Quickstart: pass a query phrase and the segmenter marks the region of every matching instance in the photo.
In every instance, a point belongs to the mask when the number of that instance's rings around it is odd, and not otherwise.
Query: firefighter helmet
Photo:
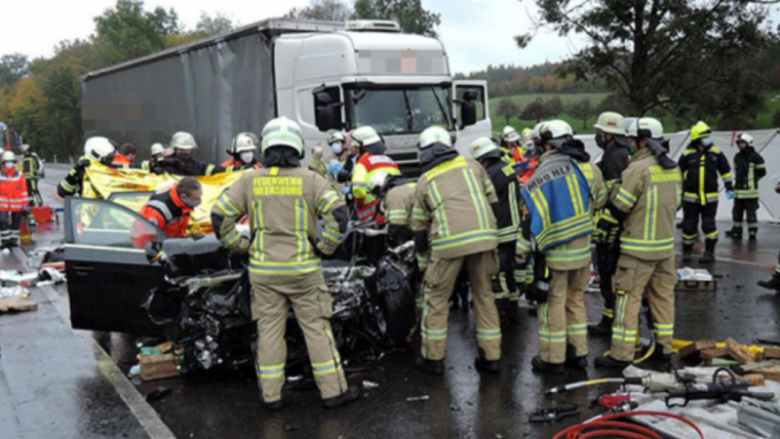
[[[298,153],[299,157],[303,157],[303,136],[300,126],[294,121],[283,116],[278,118],[273,119],[266,124],[262,132],[262,152],[264,155],[269,148],[279,146],[286,146],[295,149]]]
[[[335,131],[330,132],[328,137],[327,140],[328,145],[331,145],[337,142],[344,142],[346,141],[346,137],[344,133],[343,132],[334,130]]]
[[[475,159],[479,159],[487,155],[492,152],[501,151],[493,142],[490,138],[486,137],[481,137],[472,142],[470,146],[470,150],[471,156]]]
[[[608,134],[621,136],[625,136],[624,121],[624,117],[618,113],[614,112],[604,112],[600,114],[594,127]]]
[[[712,132],[711,128],[705,123],[701,121],[699,121],[692,127],[690,135],[691,141],[694,141],[711,136]]]
[[[16,162],[16,155],[11,151],[3,151],[1,161],[4,162]]]
[[[741,133],[737,136],[736,143],[742,142],[746,143],[748,147],[753,147],[754,145],[754,140],[752,136],[746,133]]]
[[[100,160],[115,153],[116,149],[113,143],[108,138],[99,136],[90,138],[85,142],[84,153],[89,159]]]
[[[573,135],[573,131],[570,125],[566,122],[562,120],[553,120],[544,123],[540,129],[540,137],[543,145],[548,143],[552,145],[556,148],[560,148],[568,141],[572,139]]]
[[[373,127],[366,125],[356,129],[351,133],[352,147],[363,148],[379,143],[383,142],[382,138]]]
[[[165,149],[164,145],[160,143],[154,143],[151,147],[151,154],[152,156],[164,153]]]
[[[195,139],[193,135],[187,132],[178,132],[173,135],[171,142],[171,147],[175,149],[186,150],[192,150],[197,148],[197,144]]]
[[[442,144],[449,147],[452,147],[452,138],[449,132],[445,129],[439,126],[431,126],[423,131],[420,135],[419,142],[419,148],[424,149],[435,144]]]
[[[237,154],[242,152],[253,151],[257,149],[258,140],[256,134],[249,132],[244,132],[239,134],[233,139],[232,152],[233,154]]]
[[[503,130],[501,139],[506,142],[511,141],[512,141],[516,142],[520,140],[520,136],[514,128],[510,126],[506,126]]]

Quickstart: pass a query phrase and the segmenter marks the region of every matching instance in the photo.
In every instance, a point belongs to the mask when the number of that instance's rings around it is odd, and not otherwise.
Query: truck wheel
[[[409,282],[407,275],[388,264],[383,264],[378,279],[378,288],[381,295],[380,306],[384,315],[388,337],[394,346],[403,346],[411,328],[416,324],[415,305],[415,295]]]

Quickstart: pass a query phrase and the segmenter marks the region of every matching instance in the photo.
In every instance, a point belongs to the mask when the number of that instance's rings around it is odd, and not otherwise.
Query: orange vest
[[[190,215],[193,209],[185,204],[178,195],[178,187],[174,186],[173,188],[166,192],[159,194],[155,194],[144,206],[140,212],[142,216],[155,225],[169,237],[174,238],[180,238],[186,236],[190,221]],[[139,248],[144,248],[146,243],[153,240],[155,238],[154,234],[149,231],[143,229],[140,222],[136,222],[133,227],[134,244]]]
[[[22,212],[29,202],[26,181],[22,172],[15,168],[9,169],[3,166],[0,172],[0,211],[13,212]]]
[[[112,165],[121,166],[125,165],[129,165],[133,164],[131,162],[125,155],[121,154],[116,154],[112,162]]]

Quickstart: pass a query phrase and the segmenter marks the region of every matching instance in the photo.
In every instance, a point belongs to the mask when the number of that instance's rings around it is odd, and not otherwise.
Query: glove
[[[609,237],[616,225],[609,221],[601,219],[597,222],[596,229],[596,244],[604,244],[608,243]]]
[[[727,198],[730,200],[734,199],[734,197],[735,195],[733,190],[727,190],[726,193]]]
[[[84,160],[80,160],[76,165],[77,168],[81,170],[83,170],[87,168],[90,164],[90,161],[86,159],[82,159]]]
[[[328,173],[334,176],[335,177],[341,172],[342,172],[344,168],[343,164],[339,162],[340,161],[333,159],[335,160],[331,160],[328,164]]]
[[[351,189],[348,185],[341,190],[341,193],[344,195],[349,195],[351,193]]]

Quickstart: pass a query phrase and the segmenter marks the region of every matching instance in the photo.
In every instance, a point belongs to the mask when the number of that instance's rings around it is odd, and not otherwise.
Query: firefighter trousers
[[[347,384],[329,320],[332,314],[333,297],[328,293],[321,271],[309,275],[293,276],[265,276],[250,274],[250,280],[252,287],[252,308],[253,318],[257,320],[257,337],[256,364],[259,385],[265,402],[270,403],[280,400],[282,388],[285,382],[285,368],[287,353],[285,337],[289,308],[292,307],[305,339],[314,377],[323,399],[337,396],[347,391]]]
[[[39,189],[38,179],[28,178],[26,180],[28,196],[29,196],[29,207],[42,206],[43,202]]]
[[[539,331],[540,337],[540,356],[546,363],[561,364],[566,360],[567,343],[573,346],[577,357],[586,356],[588,352],[587,339],[587,318],[584,300],[584,294],[590,279],[590,266],[578,269],[570,270],[558,270],[550,269],[550,288],[548,302],[538,306]]]
[[[739,229],[740,233],[743,227],[743,217],[746,216],[749,233],[754,234],[757,232],[758,228],[757,212],[759,207],[758,199],[734,199],[733,209],[732,211],[733,225],[734,229]]]
[[[620,245],[610,244],[600,244],[596,246],[596,257],[599,276],[599,283],[600,291],[604,301],[602,313],[603,317],[610,320],[614,319],[614,307],[615,303],[614,282],[614,277],[617,269],[618,253],[617,249]]]
[[[618,263],[618,269],[615,280],[617,298],[610,355],[613,359],[621,361],[633,361],[638,337],[639,314],[644,294],[647,292],[647,299],[651,311],[656,342],[656,349],[662,349],[664,354],[671,354],[674,329],[674,306],[675,297],[674,288],[677,281],[676,263],[674,255],[659,261],[645,261],[621,253]]]
[[[0,211],[0,244],[4,247],[12,245],[19,246],[21,221],[22,217],[22,212],[18,212]]]
[[[699,219],[701,216],[701,229],[705,236],[707,241],[717,241],[718,237],[718,232],[715,220],[717,212],[718,202],[703,204],[692,202],[683,202],[683,225],[682,236],[684,245],[692,245],[696,242]]]
[[[491,276],[498,271],[498,256],[496,251],[488,251],[451,259],[433,259],[427,269],[425,275],[425,300],[421,328],[421,353],[424,358],[431,360],[443,360],[445,357],[449,308],[449,300],[453,293],[460,269],[465,265],[468,275],[474,306],[478,344],[487,360],[498,360],[501,356],[501,333],[499,317],[491,287]]]

